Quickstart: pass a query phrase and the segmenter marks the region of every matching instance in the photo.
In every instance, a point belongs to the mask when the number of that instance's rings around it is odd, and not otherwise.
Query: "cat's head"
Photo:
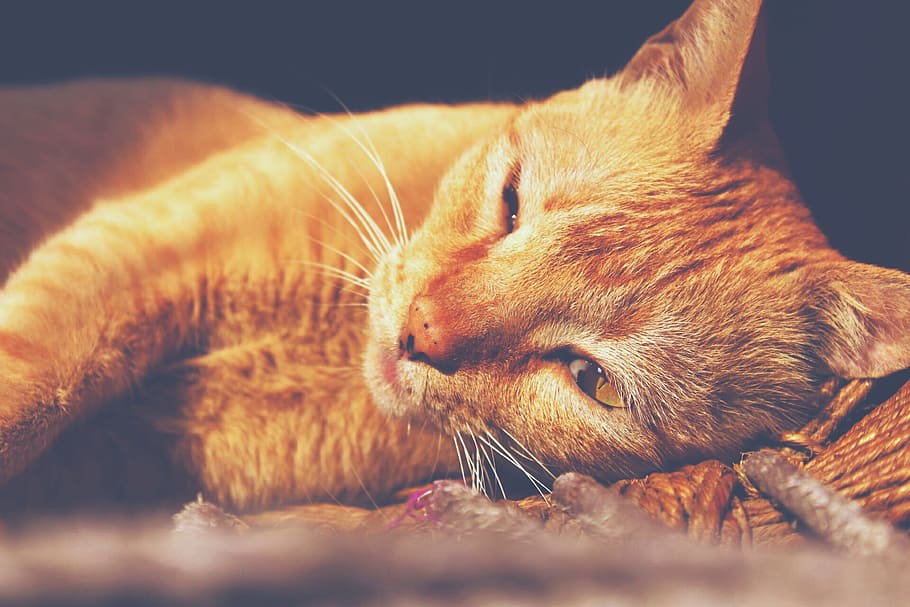
[[[910,281],[904,274],[846,261],[827,245],[787,176],[766,117],[766,82],[758,1],[697,1],[682,18],[646,42],[621,73],[524,107],[501,133],[470,150],[444,177],[427,220],[406,245],[393,249],[375,272],[370,299],[370,339],[364,367],[377,403],[394,413],[427,417],[445,429],[515,437],[549,463],[611,479],[686,459],[733,453],[758,437],[796,426],[810,414],[818,382],[829,376],[879,376],[910,365]]]

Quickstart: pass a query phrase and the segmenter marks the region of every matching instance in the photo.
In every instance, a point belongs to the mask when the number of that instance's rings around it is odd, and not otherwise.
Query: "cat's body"
[[[22,506],[30,495],[53,503],[62,475],[84,492],[95,492],[69,467],[79,453],[91,468],[99,465],[80,440],[101,419],[128,451],[141,445],[130,433],[166,437],[142,472],[123,472],[118,483],[149,487],[158,462],[176,462],[190,477],[180,490],[198,489],[235,509],[255,509],[302,501],[383,499],[398,487],[460,469],[451,437],[478,462],[496,449],[528,450],[555,469],[579,469],[607,480],[707,456],[729,457],[753,441],[806,420],[817,384],[828,375],[879,375],[910,365],[910,281],[902,274],[843,261],[812,223],[784,169],[764,114],[763,73],[752,34],[759,7],[751,2],[697,2],[684,18],[648,42],[621,74],[525,107],[489,104],[454,107],[415,106],[355,117],[304,118],[282,108],[210,87],[169,82],[91,83],[0,93],[0,181],[0,272],[8,277],[0,299],[0,480],[8,482],[5,503]],[[610,393],[580,389],[573,376],[596,371]],[[385,177],[394,188],[407,229],[427,223],[405,243]],[[385,233],[377,234],[345,200],[350,194]],[[56,447],[50,445],[67,425],[86,422]],[[104,474],[99,486],[120,486]]]
[[[65,284],[31,279],[27,267],[10,278],[4,296],[4,380],[23,379],[23,390],[49,391],[66,422],[45,428],[50,440],[65,423],[91,414],[108,395],[116,396],[135,381],[137,388],[119,402],[176,437],[179,456],[202,481],[205,492],[239,508],[311,500],[363,498],[364,491],[378,498],[407,483],[428,477],[438,459],[449,460],[450,442],[422,441],[423,427],[385,419],[370,405],[359,367],[365,312],[362,292],[313,263],[363,276],[356,264],[373,264],[354,228],[327,201],[338,198],[319,173],[284,142],[312,151],[323,168],[379,218],[374,195],[387,207],[388,193],[377,166],[360,147],[374,145],[412,223],[424,213],[440,175],[460,151],[514,111],[510,106],[410,107],[353,118],[306,119],[286,109],[206,85],[164,81],[110,83],[98,81],[3,93],[6,188],[2,195],[4,261],[23,259],[36,243],[50,237],[47,276],[67,276]],[[7,406],[16,387],[4,384],[5,478],[17,470],[16,459],[31,450],[37,428],[26,418],[20,436],[15,424],[32,413]],[[129,465],[130,449],[80,456],[90,466],[105,466],[112,456]],[[17,303],[31,308],[43,292],[50,310],[37,318],[14,311]],[[75,465],[72,451],[50,463],[42,477]],[[49,327],[71,324],[86,330],[62,340]],[[126,384],[98,386],[95,376],[125,373]],[[53,129],[51,144],[33,130],[39,122]],[[130,484],[157,483],[130,471]],[[403,467],[403,477],[388,473],[389,460]],[[168,457],[141,466],[151,474]],[[27,364],[33,369],[18,376],[7,373]],[[128,432],[128,425],[109,428],[110,433]],[[31,294],[24,302],[13,295],[17,290]],[[407,149],[417,140],[425,141],[419,151]],[[153,371],[181,359],[164,372]],[[51,236],[70,223],[61,236]]]

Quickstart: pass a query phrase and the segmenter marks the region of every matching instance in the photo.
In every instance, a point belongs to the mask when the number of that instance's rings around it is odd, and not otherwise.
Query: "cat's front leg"
[[[291,504],[324,503],[374,505],[386,503],[400,488],[457,473],[458,464],[451,439],[420,422],[388,417],[373,404],[358,367],[332,361],[321,348],[341,345],[338,334],[314,347],[307,337],[272,334],[234,346],[218,348],[164,367],[148,378],[139,407],[148,412],[149,421],[163,432],[175,434],[175,457],[197,480],[200,494],[236,513],[244,514]],[[174,407],[161,407],[157,403],[174,403]]]
[[[121,393],[150,367],[192,334],[193,320],[173,305],[187,294],[173,282],[151,274],[150,260],[136,248],[115,209],[107,209],[84,218],[40,247],[10,279],[0,296],[0,482],[6,482],[44,449],[70,422],[87,414],[107,400]],[[150,236],[139,232],[138,239]]]
[[[20,470],[46,447],[47,443],[66,426],[72,415],[48,385],[42,385],[42,378],[36,369],[41,361],[48,360],[51,356],[49,352],[14,330],[0,329],[0,482],[4,482]]]
[[[251,266],[276,253],[275,227],[283,222],[276,209],[236,200],[249,192],[249,183],[267,171],[267,160],[227,157],[210,167],[204,166],[158,188],[123,200],[99,205],[35,249],[0,291],[0,483],[7,481],[39,454],[72,420],[83,417],[136,383],[151,367],[186,350],[192,350],[205,342],[212,290],[227,266]]]

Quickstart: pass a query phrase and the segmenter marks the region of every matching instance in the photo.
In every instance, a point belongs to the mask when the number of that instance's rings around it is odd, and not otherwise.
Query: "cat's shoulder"
[[[117,111],[128,108],[134,111],[146,108],[159,108],[183,104],[207,104],[221,102],[253,104],[258,105],[264,103],[252,96],[215,84],[168,77],[145,77],[141,78],[92,78],[42,84],[10,85],[0,86],[0,120],[9,121],[10,112],[27,112],[46,115],[59,114],[80,115],[104,109]]]

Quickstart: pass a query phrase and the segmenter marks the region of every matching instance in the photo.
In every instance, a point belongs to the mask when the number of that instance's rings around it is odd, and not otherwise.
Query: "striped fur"
[[[180,500],[196,489],[233,508],[251,510],[307,501],[380,501],[409,484],[465,468],[457,453],[475,445],[472,475],[481,475],[495,451],[610,479],[708,456],[726,456],[807,418],[817,384],[829,375],[881,375],[908,365],[909,281],[903,274],[847,262],[827,245],[788,178],[757,95],[762,98],[758,3],[698,0],[683,18],[650,40],[622,73],[520,108],[507,105],[413,106],[358,116],[308,117],[222,89],[167,81],[92,82],[0,92],[0,277],[0,476],[3,510],[109,500]],[[600,363],[630,408],[604,409],[580,393],[567,370],[566,356],[583,356]],[[433,307],[425,326],[446,340],[447,366],[404,356],[402,346],[417,300]],[[504,222],[503,189],[514,179],[520,205],[513,233]]]

